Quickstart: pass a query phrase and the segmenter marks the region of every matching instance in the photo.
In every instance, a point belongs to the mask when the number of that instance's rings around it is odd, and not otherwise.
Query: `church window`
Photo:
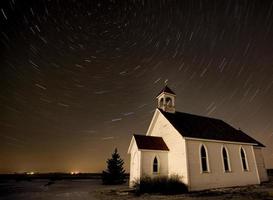
[[[241,147],[240,151],[242,166],[244,171],[248,171],[247,161],[246,156],[245,150],[242,148]]]
[[[224,170],[225,172],[229,172],[230,170],[230,166],[229,159],[228,155],[227,150],[224,146],[222,149],[222,156],[223,160]]]
[[[159,170],[158,161],[157,157],[156,156],[153,161],[153,173],[157,173],[159,172],[158,168]]]
[[[205,145],[202,145],[200,150],[201,162],[201,166],[202,172],[206,172],[210,171],[208,169],[208,163],[207,152],[204,146]]]

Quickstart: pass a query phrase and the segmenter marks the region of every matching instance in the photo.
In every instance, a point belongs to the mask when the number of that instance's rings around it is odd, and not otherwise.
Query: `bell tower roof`
[[[166,84],[165,87],[159,92],[161,93],[158,93],[157,97],[162,93],[166,93],[176,95]]]

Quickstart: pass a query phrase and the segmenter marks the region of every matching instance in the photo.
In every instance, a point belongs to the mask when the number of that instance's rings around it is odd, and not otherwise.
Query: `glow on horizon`
[[[80,173],[79,171],[71,171],[70,174],[72,175],[76,175]]]

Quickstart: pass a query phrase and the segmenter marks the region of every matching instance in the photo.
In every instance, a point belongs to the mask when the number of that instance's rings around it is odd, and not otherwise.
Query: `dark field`
[[[105,200],[144,200],[149,199],[153,200],[157,199],[162,200],[168,199],[169,200],[176,200],[180,199],[187,200],[219,200],[229,199],[236,200],[245,200],[249,199],[254,200],[266,200],[273,199],[273,181],[259,185],[244,187],[221,189],[199,192],[195,192],[179,195],[151,195],[145,194],[137,197],[135,194],[128,190],[128,183],[120,186],[106,186],[101,184],[101,180],[93,177],[92,179],[67,178],[61,179],[38,179],[38,177],[27,180],[2,180],[3,176],[0,181],[0,199],[3,200],[69,200],[67,199],[76,200],[94,200],[98,199]]]
[[[0,181],[0,199],[3,200],[32,200],[30,199],[37,200],[69,200],[67,199],[76,200],[89,200],[98,199],[94,197],[96,192],[107,190],[115,189],[124,187],[128,186],[106,186],[102,185],[100,179],[79,179],[77,180],[73,179],[69,179],[53,181],[44,179],[37,179],[30,181],[16,181],[12,180],[6,181]]]

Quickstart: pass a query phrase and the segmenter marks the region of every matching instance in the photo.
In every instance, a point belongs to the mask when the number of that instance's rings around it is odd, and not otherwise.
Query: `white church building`
[[[267,174],[263,158],[262,149],[265,146],[259,142],[240,130],[234,128],[230,125],[219,119],[212,118],[185,113],[176,111],[175,106],[176,95],[169,87],[165,86],[163,90],[157,96],[158,105],[148,129],[146,135],[133,135],[128,151],[130,155],[130,178],[129,183],[132,187],[134,182],[145,176],[151,176],[149,177],[178,175],[181,179],[188,187],[189,191],[194,191],[214,188],[238,186],[257,184],[268,180]]]

